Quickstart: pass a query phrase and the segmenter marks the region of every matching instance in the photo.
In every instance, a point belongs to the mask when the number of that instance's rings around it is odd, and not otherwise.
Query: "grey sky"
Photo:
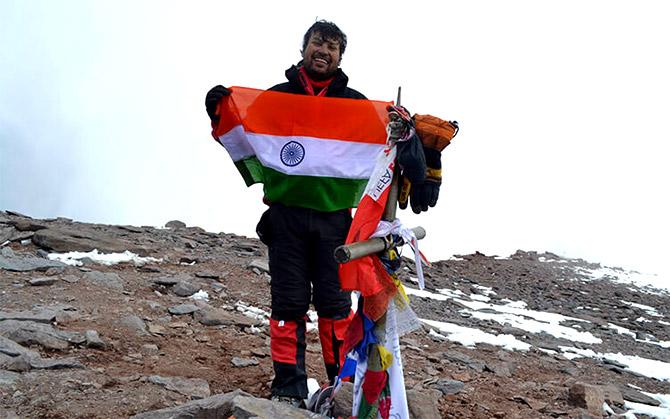
[[[342,65],[353,87],[374,99],[393,100],[397,86],[403,85],[403,102],[411,111],[459,120],[463,130],[444,154],[445,182],[437,208],[422,216],[399,213],[406,225],[424,225],[430,234],[421,244],[429,259],[477,250],[506,255],[521,247],[654,271],[663,270],[669,232],[668,165],[670,70],[666,52],[670,31],[662,1],[538,1],[404,2],[342,2],[320,5],[310,2],[265,2],[165,2],[17,1],[0,2],[0,207],[39,217],[67,216],[81,221],[160,225],[174,218],[212,230],[251,235],[262,209],[260,187],[245,188],[224,150],[211,139],[203,103],[206,91],[215,84],[265,88],[282,81],[284,69],[298,60],[302,34],[317,17],[335,21],[350,37]]]

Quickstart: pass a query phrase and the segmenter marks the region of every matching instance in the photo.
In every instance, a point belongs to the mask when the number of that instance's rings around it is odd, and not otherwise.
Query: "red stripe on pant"
[[[304,319],[291,321],[277,320],[270,318],[271,353],[275,375],[272,385],[272,396],[286,396],[306,398],[307,394],[305,363],[305,354],[306,344],[305,337],[306,327]]]
[[[348,326],[355,314],[351,310],[349,314],[345,319],[332,319],[320,317],[318,321],[319,335],[325,364],[328,377],[331,382],[337,376],[346,356],[343,349],[343,344]]]

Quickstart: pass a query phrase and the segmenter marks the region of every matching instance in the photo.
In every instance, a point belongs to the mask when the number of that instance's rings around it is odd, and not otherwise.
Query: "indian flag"
[[[227,150],[247,185],[263,182],[265,196],[269,201],[326,211],[356,207],[373,172],[377,156],[385,147],[388,102],[307,96],[239,87],[232,87],[230,96],[224,97],[219,106],[220,121],[213,131],[214,138]]]

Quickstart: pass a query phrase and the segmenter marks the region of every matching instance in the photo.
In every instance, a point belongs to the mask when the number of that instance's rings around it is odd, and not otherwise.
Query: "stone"
[[[107,345],[99,336],[98,332],[95,330],[87,330],[85,333],[86,345],[87,347],[97,349],[105,349]]]
[[[135,315],[127,315],[120,320],[121,324],[128,329],[134,332],[140,336],[147,334],[147,327],[144,321],[139,317]]]
[[[249,327],[261,324],[258,320],[239,314],[238,313],[216,308],[209,308],[207,309],[203,309],[196,313],[195,318],[202,324],[208,326],[216,326],[220,325],[244,327]]]
[[[151,334],[164,335],[166,334],[166,328],[162,326],[153,324],[149,324],[148,329]]]
[[[38,323],[29,321],[5,320],[0,322],[0,334],[10,339],[19,344],[23,344],[28,345],[37,344],[47,349],[55,349],[62,350],[66,349],[72,344],[81,344],[86,340],[82,334],[74,332],[69,332],[57,330],[49,324]]]
[[[119,290],[123,290],[123,283],[121,278],[118,274],[111,272],[107,272],[92,271],[84,273],[84,277],[85,279],[95,283],[112,289]]]
[[[3,370],[0,369],[0,389],[7,388],[13,388],[17,384],[21,377],[21,374],[14,372]],[[0,410],[0,417],[8,417],[2,415],[2,410]]]
[[[304,409],[296,408],[284,403],[280,403],[254,397],[240,390],[236,390],[229,393],[212,396],[205,399],[188,402],[179,406],[141,413],[130,418],[135,419],[158,419],[181,418],[227,418],[232,417],[237,418],[274,419],[281,418],[304,419],[326,419],[325,417],[308,411]]]
[[[605,401],[604,392],[599,386],[591,385],[584,383],[576,383],[571,386],[568,393],[568,402],[573,406],[586,409],[590,414],[597,415],[598,417],[602,416],[603,410],[603,404]]]
[[[51,268],[63,268],[68,266],[58,261],[54,261],[32,256],[20,256],[16,255],[8,248],[3,248],[3,253],[0,257],[0,269],[17,272],[38,271],[45,271]],[[5,252],[5,249],[10,250],[10,252]],[[11,253],[11,256],[6,256]]]
[[[150,253],[151,249],[139,246],[89,228],[49,228],[42,230],[36,232],[32,238],[34,244],[46,250],[59,253],[64,253],[74,251],[89,252],[95,249],[102,253],[122,253],[127,250],[142,256],[146,256]]]
[[[73,275],[66,275],[62,277],[62,280],[68,283],[76,283],[80,280],[79,279],[77,276]]]
[[[257,259],[253,259],[246,267],[253,270],[255,268],[262,272],[270,273],[269,272],[269,265],[267,260]]]
[[[166,228],[173,229],[177,230],[178,229],[186,228],[186,224],[184,222],[177,220],[172,220],[168,222],[165,225]]]
[[[219,274],[211,271],[202,271],[194,273],[196,274],[194,275],[199,278],[212,279],[218,280],[221,276]]]
[[[193,284],[188,282],[181,281],[173,286],[172,291],[177,295],[181,297],[188,297],[194,294],[200,290],[199,286]]]
[[[49,359],[44,359],[40,358],[38,359],[31,359],[31,367],[35,369],[55,369],[78,368],[85,368],[77,359],[73,358]]]
[[[150,355],[154,355],[159,353],[159,347],[155,344],[143,344],[141,348],[142,353]]]
[[[618,388],[622,394],[622,398],[627,401],[645,404],[653,406],[660,406],[660,401],[645,394],[635,389],[623,385]]]
[[[30,231],[32,232],[48,228],[46,225],[32,220],[23,218],[24,219],[19,219],[8,222],[11,226],[12,224],[16,230],[23,231]]]
[[[28,283],[32,286],[47,286],[55,284],[56,278],[52,277],[39,277],[37,278],[32,278],[28,280]]]
[[[200,399],[207,397],[211,394],[208,382],[206,380],[197,378],[169,377],[164,377],[156,375],[147,377],[147,381],[164,387],[169,390],[174,391],[194,399]]]
[[[618,406],[624,406],[625,401],[621,392],[617,386],[611,384],[606,385],[602,385],[600,386],[603,391],[605,400],[608,404]]]
[[[158,278],[153,280],[153,283],[164,286],[173,286],[181,282],[187,282],[191,279],[190,275],[181,274],[177,275],[167,276],[162,276]]]
[[[195,305],[191,304],[182,304],[180,305],[179,305],[168,308],[168,312],[173,315],[182,315],[191,314],[199,310],[199,307]]]
[[[424,389],[420,390],[410,389],[406,391],[409,413],[409,417],[416,419],[432,419],[440,417],[440,414],[438,408],[438,401],[442,394],[440,391],[432,389]]]
[[[442,392],[443,395],[456,394],[460,393],[464,388],[465,384],[461,381],[446,379],[440,379],[435,383],[430,386],[433,387]]]
[[[259,364],[259,361],[255,359],[236,357],[231,358],[231,363],[236,367],[243,367],[254,366]]]
[[[353,383],[349,382],[343,382],[341,387],[334,397],[333,402],[332,416],[337,418],[338,417],[347,418],[351,416],[352,409],[353,393]]]

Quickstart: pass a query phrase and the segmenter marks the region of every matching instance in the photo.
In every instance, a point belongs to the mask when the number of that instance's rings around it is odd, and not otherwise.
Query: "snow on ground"
[[[653,307],[645,305],[627,301],[623,300],[621,300],[621,302],[627,305],[641,309],[647,312],[647,314],[653,317],[663,317],[663,315],[659,314],[657,310]]]
[[[655,406],[625,401],[625,408],[629,409],[628,414],[643,414],[651,417],[660,418],[670,418],[670,395],[666,394],[658,394],[643,392],[645,394],[657,400],[661,403],[659,406]]]
[[[478,329],[465,327],[450,323],[435,321],[424,319],[419,320],[427,325],[437,329],[446,335],[438,333],[431,329],[429,333],[434,336],[452,341],[458,342],[465,346],[472,347],[479,343],[487,343],[492,345],[504,347],[509,350],[519,350],[526,351],[532,346],[517,339],[513,335],[503,334],[496,335],[484,332]]]
[[[87,258],[96,263],[107,265],[113,265],[119,263],[126,263],[131,262],[136,265],[140,266],[148,262],[162,262],[162,259],[158,259],[150,257],[141,257],[129,251],[125,251],[122,253],[113,253],[107,254],[101,253],[96,249],[92,250],[94,251],[88,252],[52,253],[48,254],[48,259],[59,261],[68,265],[75,266],[79,266],[83,265],[82,259]]]
[[[590,349],[580,349],[572,347],[560,346],[562,352],[564,357],[569,359],[573,359],[581,357],[587,357],[597,359],[605,359],[625,365],[625,369],[652,378],[664,381],[670,381],[670,363],[640,357],[636,356],[626,355],[619,353],[597,353]]]
[[[265,325],[269,325],[269,321],[270,313],[264,310],[247,304],[239,300],[235,305],[235,309],[240,312],[246,316],[254,319],[259,320]]]
[[[577,268],[577,271],[594,279],[609,279],[615,282],[627,284],[632,284],[642,288],[648,292],[655,293],[661,292],[666,294],[670,292],[670,280],[664,276],[653,274],[646,274],[634,271],[628,271],[618,268],[602,267],[595,269]],[[657,290],[655,292],[651,289]]]
[[[543,312],[527,309],[524,301],[509,301],[503,305],[493,304],[481,301],[476,296],[472,302],[458,297],[468,296],[458,290],[440,289],[438,294],[405,287],[406,294],[443,301],[451,299],[468,308],[460,311],[480,320],[492,320],[502,325],[509,325],[533,333],[545,332],[559,338],[593,344],[602,343],[602,340],[587,332],[578,331],[571,327],[562,326],[560,323],[567,321],[587,322],[584,320],[555,313]],[[474,295],[470,295],[471,300]]]

